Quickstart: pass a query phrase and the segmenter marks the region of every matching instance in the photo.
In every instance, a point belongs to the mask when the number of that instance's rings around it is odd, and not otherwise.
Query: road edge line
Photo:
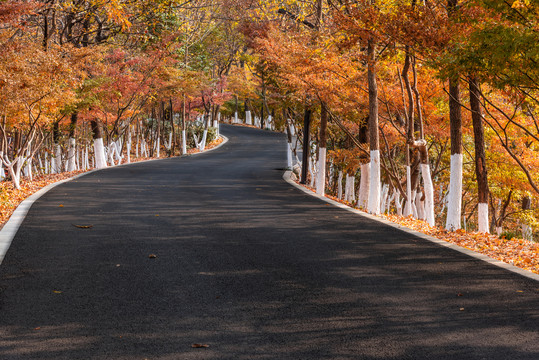
[[[142,163],[151,161],[162,160],[166,160],[167,158],[161,159],[150,159],[131,163],[127,163],[105,168],[90,170],[67,179],[60,180],[54,183],[48,185],[42,188],[24,200],[19,204],[3,227],[0,231],[0,265],[1,265],[10,246],[14,238],[32,205],[42,196],[55,187],[64,183],[77,179],[81,177],[98,171]],[[178,156],[178,158],[191,156],[199,154],[203,154],[217,149],[226,144],[229,140],[225,135],[219,135],[224,139],[221,143],[215,147],[204,151],[192,154]]]
[[[321,196],[298,184],[291,178],[292,172],[291,170],[287,170],[283,175],[283,179],[288,183],[298,189],[311,196],[319,199],[325,202],[363,217],[379,222],[415,236],[431,242],[483,261],[493,265],[518,274],[532,280],[539,281],[539,275],[529,271],[493,258],[488,256],[432,236],[424,234],[406,227],[350,207],[346,205],[323,196]]]

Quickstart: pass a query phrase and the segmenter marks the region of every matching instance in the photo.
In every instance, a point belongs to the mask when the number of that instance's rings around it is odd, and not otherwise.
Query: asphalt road
[[[246,128],[224,126],[222,131],[231,141],[216,151],[194,157],[175,158],[98,171],[53,189],[34,204],[0,267],[0,359],[404,359],[539,359],[539,283],[337,208],[302,193],[281,180],[286,159],[284,135]],[[210,346],[206,348],[191,348],[196,343]],[[85,229],[73,225],[93,226]]]

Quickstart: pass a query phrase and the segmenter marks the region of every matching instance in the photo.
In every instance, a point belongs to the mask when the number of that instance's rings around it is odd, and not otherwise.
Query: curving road
[[[173,158],[98,171],[53,189],[34,204],[0,267],[0,359],[341,359],[539,359],[539,283],[319,201],[294,188],[281,179],[286,160],[284,135],[247,128],[224,126],[222,131],[231,141],[216,151],[194,157]],[[191,348],[196,342],[209,348]]]

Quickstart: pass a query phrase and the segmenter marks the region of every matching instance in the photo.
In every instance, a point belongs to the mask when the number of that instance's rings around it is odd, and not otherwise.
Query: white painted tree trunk
[[[122,153],[123,142],[122,138],[119,138],[115,143],[115,157],[118,164],[122,164],[121,163],[124,157]]]
[[[160,137],[157,137],[156,146],[156,157],[159,158],[160,158]]]
[[[489,233],[489,215],[488,204],[486,203],[479,203],[478,206],[478,231],[481,233]]]
[[[499,237],[501,235],[503,231],[503,227],[496,227],[496,232]]]
[[[127,163],[131,163],[131,154],[132,142],[131,137],[129,134],[128,140],[126,145],[127,155]]]
[[[349,202],[350,200],[350,177],[347,173],[345,179],[344,196],[344,201]]]
[[[186,130],[182,130],[182,155],[186,155],[187,153],[187,149],[186,134]]]
[[[461,217],[462,195],[462,184],[463,154],[452,154],[450,162],[450,183],[449,188],[446,225],[446,229],[450,231],[454,231],[461,228]]]
[[[425,195],[425,219],[427,223],[431,226],[435,226],[434,200],[434,189],[429,164],[421,164],[421,171],[423,180]]]
[[[360,183],[358,199],[358,206],[364,209],[368,209],[369,194],[370,190],[370,163],[362,164],[360,170],[361,171],[360,176]]]
[[[371,160],[370,169],[370,183],[368,205],[368,212],[375,215],[380,214],[380,156],[379,150],[371,150],[370,155]]]
[[[114,156],[116,151],[116,145],[113,141],[105,150],[108,161],[111,166],[115,166]]]
[[[426,220],[426,218],[424,208],[424,202],[421,200],[422,196],[422,191],[421,193],[420,191],[415,194],[415,202],[417,214],[417,218],[421,220]]]
[[[62,171],[62,154],[60,145],[57,143],[53,144],[54,151],[53,166],[52,170],[54,174],[60,174]]]
[[[44,157],[44,174],[50,174],[50,168],[48,158],[48,154],[49,153],[45,152]]]
[[[95,168],[98,169],[105,168],[107,167],[107,163],[105,155],[105,148],[103,142],[103,138],[96,138],[98,139],[94,139],[94,146],[95,164]]]
[[[338,174],[338,199],[341,200],[342,200],[343,196],[343,186],[342,188],[343,173],[341,169]]]
[[[87,170],[91,168],[90,165],[89,148],[89,147],[87,144],[85,147],[85,166]]]
[[[266,122],[266,129],[271,130],[272,130],[273,120],[271,115],[269,115]]]
[[[401,196],[400,192],[396,189],[394,189],[394,198],[396,210],[398,216],[403,216],[401,201],[400,196]]]
[[[412,216],[417,219],[419,219],[417,212],[417,207],[415,201],[415,199],[416,195],[417,195],[415,190],[413,191],[412,192]]]
[[[169,150],[171,149],[172,143],[172,132],[170,132],[169,135],[168,141],[165,145],[166,149]]]
[[[69,138],[68,143],[68,153],[67,166],[67,170],[68,172],[75,171],[76,169],[76,142],[75,138]]]
[[[199,145],[199,149],[201,152],[205,150],[207,137],[207,130],[204,130],[203,134],[202,139]]]
[[[76,158],[75,164],[76,170],[81,170],[82,154],[82,149],[80,145],[77,145],[75,149],[75,160]]]
[[[26,155],[26,161],[25,176],[28,177],[29,181],[33,181],[32,164],[31,152],[31,146],[30,148],[31,141],[28,146],[27,152]]]
[[[314,162],[312,157],[309,157],[309,168],[310,180],[310,184],[309,184],[311,188],[314,188],[316,177],[315,178],[316,169],[314,165]]]
[[[328,186],[331,187],[333,186],[335,172],[335,168],[332,161],[330,159],[329,169],[328,182]]]
[[[316,189],[316,193],[321,196],[325,196],[325,185],[326,163],[326,148],[320,148],[318,149],[319,153],[318,165],[317,168],[318,168],[317,172]],[[271,119],[271,116],[268,118]]]
[[[292,169],[293,165],[293,160],[292,147],[292,143],[288,142],[287,143],[287,167],[290,169]]]
[[[14,159],[10,161],[7,155],[0,151],[0,164],[6,167],[11,178],[11,180],[15,189],[20,189],[20,185],[21,169],[23,164],[26,159],[25,157],[20,157],[18,156]]]
[[[387,204],[389,196],[389,185],[385,184],[382,187],[381,199],[380,208],[381,213],[385,213],[386,212]]]
[[[234,114],[234,124],[238,124],[239,123],[238,114],[236,111]]]
[[[345,193],[345,201],[352,203],[355,201],[355,177],[350,175],[346,174]]]
[[[17,169],[16,167],[17,165],[16,164],[12,164],[12,165],[7,167],[8,169],[9,174],[10,174],[13,185],[15,189],[20,189],[20,169]]]
[[[246,119],[245,120],[247,125],[252,125],[252,120],[251,113],[250,111],[246,111],[245,114]]]
[[[412,203],[413,201],[412,197],[411,182],[411,171],[410,166],[407,166],[406,169],[406,201],[404,209],[404,216],[407,217],[414,214],[413,213]]]
[[[352,203],[356,201],[355,190],[355,176],[351,175],[350,178],[350,202]]]

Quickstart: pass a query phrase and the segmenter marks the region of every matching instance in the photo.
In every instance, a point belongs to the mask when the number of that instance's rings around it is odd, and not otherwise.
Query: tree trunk
[[[181,134],[182,138],[182,155],[186,155],[187,153],[186,133],[186,119],[187,114],[186,112],[186,108],[185,93],[183,96],[182,115],[182,130]]]
[[[368,209],[369,213],[377,215],[380,213],[380,159],[379,144],[378,121],[378,93],[376,77],[376,45],[373,38],[368,40],[368,79],[369,101],[369,120],[368,124],[369,130],[370,156],[370,179],[369,200]]]
[[[245,123],[248,125],[252,125],[252,121],[251,112],[249,108],[249,101],[247,98],[245,101]]]
[[[478,189],[478,231],[482,233],[489,233],[489,220],[488,203],[489,191],[487,174],[484,139],[484,131],[480,101],[480,93],[478,81],[475,77],[470,77],[469,82],[470,107],[471,109],[474,135],[475,151],[475,166]]]
[[[71,116],[71,121],[70,125],[68,154],[67,165],[67,172],[76,171],[76,146],[75,131],[78,117],[78,113],[74,112]]]
[[[343,196],[342,179],[343,181],[343,172],[341,169],[338,174],[338,181],[337,186],[338,184],[337,196],[339,200],[342,200]]]
[[[104,146],[103,139],[103,133],[101,125],[99,120],[92,120],[91,123],[92,133],[93,131],[94,146],[95,168],[97,169],[106,168],[107,166]]]
[[[524,239],[531,241],[533,241],[533,233],[532,228],[529,224],[525,223],[523,224],[522,225],[522,235]],[[523,211],[527,211],[531,210],[531,197],[527,196],[524,196],[522,200],[522,209]]]
[[[293,162],[292,145],[292,134],[291,125],[287,123],[286,127],[287,137],[287,168],[291,170],[292,170],[293,166]]]
[[[318,160],[318,168],[316,184],[316,193],[321,196],[325,196],[325,185],[326,163],[326,131],[327,127],[328,115],[326,107],[323,102],[321,105],[320,130],[319,128],[319,145],[318,149],[319,153]]]
[[[60,139],[59,125],[58,121],[53,124],[53,160],[52,173],[54,174],[58,174],[62,172],[62,156],[61,147],[59,143]]]
[[[307,184],[307,176],[309,172],[310,145],[310,131],[311,113],[311,109],[307,108],[305,110],[304,117],[303,140],[302,166],[301,179],[300,184]]]
[[[174,115],[172,98],[169,99],[170,113],[169,111],[171,130],[171,135],[172,133],[171,140],[169,141],[170,151],[170,156],[174,156],[175,154],[176,140],[176,136],[174,120]]]
[[[450,140],[451,142],[450,179],[446,225],[447,230],[453,231],[461,228],[462,187],[463,160],[462,149],[462,120],[460,100],[460,95],[459,80],[458,75],[449,79]],[[454,17],[454,12],[457,11],[458,0],[448,0],[447,11],[450,18]]]
[[[446,230],[453,231],[461,228],[462,185],[463,167],[462,142],[462,120],[460,100],[460,90],[458,78],[451,78],[449,82],[450,137],[451,145],[450,176],[450,181],[448,199],[448,204],[446,224]]]

